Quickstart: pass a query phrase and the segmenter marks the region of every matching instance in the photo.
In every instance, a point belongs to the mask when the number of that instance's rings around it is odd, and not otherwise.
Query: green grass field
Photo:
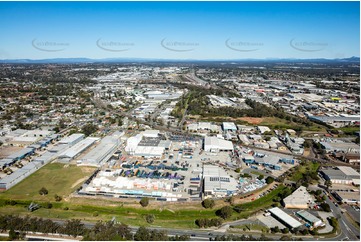
[[[18,214],[22,216],[34,216],[47,218],[66,219],[78,219],[94,222],[100,220],[106,221],[111,220],[114,216],[118,221],[129,225],[138,226],[149,226],[143,217],[147,214],[151,214],[155,215],[155,221],[151,226],[175,227],[173,228],[193,229],[198,228],[195,224],[195,220],[199,218],[216,218],[215,213],[217,209],[205,209],[198,205],[194,205],[193,209],[180,206],[176,209],[167,209],[168,203],[163,206],[159,204],[157,209],[153,208],[131,207],[128,205],[121,206],[120,202],[119,206],[109,205],[97,205],[75,204],[71,202],[63,202],[53,203],[54,207],[50,209],[41,208],[33,212],[27,211],[27,206],[25,205],[31,202],[29,201],[12,206],[3,204],[0,208],[0,214]],[[232,216],[228,221],[247,217],[262,209],[270,207],[274,202],[271,200],[280,192],[287,188],[281,185],[279,187],[267,195],[253,202],[246,203],[241,205],[243,210],[240,213],[234,212]],[[68,210],[64,210],[67,206]],[[220,200],[215,203],[220,203]]]
[[[268,227],[266,226],[254,223],[255,224],[239,225],[235,226],[231,226],[231,228],[238,229],[243,229],[241,230],[245,229],[247,231],[254,230],[263,231],[267,231],[268,229]]]
[[[317,170],[320,165],[319,163],[314,163],[310,161],[307,161],[305,165],[301,165],[297,166],[296,171],[297,172],[294,172],[290,178],[291,181],[295,181],[296,182],[302,178],[304,174],[317,171]]]
[[[343,132],[345,133],[343,134],[350,135],[355,135],[355,132],[359,132],[360,131],[360,127],[354,126],[350,126],[352,127],[344,127],[337,129],[339,130]]]
[[[265,209],[271,206],[275,203],[273,200],[280,193],[286,189],[290,189],[289,188],[283,185],[279,185],[278,187],[265,196],[262,197],[252,202],[242,204],[238,205],[242,210],[239,214],[236,213],[232,214],[238,218],[238,219],[245,218],[246,218],[262,209]]]
[[[288,129],[292,129],[297,126],[302,127],[303,130],[308,131],[319,131],[321,132],[326,131],[325,127],[321,125],[314,123],[310,126],[306,126],[301,124],[292,122],[285,119],[281,119],[276,117],[265,117],[261,123],[259,125],[267,126],[272,129],[281,129],[283,130]]]
[[[95,222],[101,220],[108,221],[115,217],[118,221],[129,225],[140,226],[149,226],[145,219],[145,215],[150,214],[155,215],[155,220],[152,226],[158,226],[191,229],[198,228],[195,224],[195,220],[201,218],[216,218],[215,211],[226,204],[223,200],[216,200],[216,206],[212,209],[205,209],[201,206],[201,202],[180,204],[169,203],[153,202],[146,208],[141,207],[138,200],[124,200],[120,201],[116,200],[97,199],[66,197],[70,194],[83,183],[84,179],[90,175],[94,170],[94,168],[71,166],[63,165],[65,164],[54,163],[45,166],[9,190],[0,194],[0,214],[16,214],[22,216],[34,216],[46,218],[65,219],[78,219]],[[232,216],[228,221],[236,219],[245,218],[264,208],[271,206],[273,203],[272,199],[285,189],[289,189],[282,185],[267,195],[252,202],[241,204],[242,210],[240,213],[234,212]],[[33,201],[39,203],[43,207],[33,212],[28,212],[27,207]],[[49,194],[44,196],[38,194],[39,190],[43,186],[48,189]],[[66,198],[59,202],[55,202],[54,195],[57,194]],[[51,202],[53,206],[50,210],[46,208],[47,202]],[[12,205],[6,205],[8,200],[17,201]]]
[[[45,166],[40,169],[21,182],[10,189],[4,192],[0,193],[0,198],[6,199],[25,200],[48,201],[55,201],[54,196],[56,194],[63,197],[67,196],[81,186],[85,178],[90,176],[96,168],[82,167],[78,167],[74,165],[66,165],[58,163],[53,163]],[[49,191],[48,195],[43,196],[39,194],[39,190],[44,187]]]

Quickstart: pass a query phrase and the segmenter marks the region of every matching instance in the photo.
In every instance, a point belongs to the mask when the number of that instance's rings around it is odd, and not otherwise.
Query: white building
[[[143,136],[142,134],[136,134],[138,135],[128,138],[126,148],[125,146],[125,150],[128,154],[133,155],[134,155],[134,153],[137,147],[141,140],[142,140]]]
[[[134,153],[134,156],[138,156],[146,158],[161,158],[163,154],[165,149],[164,147],[152,146],[137,146]]]
[[[227,141],[216,137],[210,137],[206,136],[204,140],[204,150],[207,152],[211,152],[228,151],[232,151],[233,153],[233,145],[231,141]]]
[[[270,132],[271,130],[266,126],[259,126],[257,127],[260,133],[263,134],[266,132]]]
[[[223,125],[222,126],[224,131],[230,131],[234,132],[232,131],[237,131],[237,125],[236,127],[235,123],[231,122],[223,122]]]
[[[142,135],[145,137],[153,138],[157,138],[159,134],[159,130],[146,130],[142,132]]]
[[[211,196],[222,197],[234,194],[238,191],[238,184],[236,180],[232,177],[230,177],[224,169],[217,166],[208,165],[204,165],[203,170],[203,179],[204,185],[203,187],[205,196]]]
[[[58,158],[64,160],[69,160],[73,159],[92,145],[98,140],[99,140],[99,138],[91,137],[87,137],[87,138],[77,143],[66,150],[61,154],[60,154]]]
[[[286,213],[284,211],[277,207],[275,207],[268,210],[274,218],[275,218],[283,224],[291,229],[294,229],[299,227],[303,225],[302,224],[294,218]]]
[[[308,212],[304,210],[302,210],[296,213],[300,217],[307,222],[312,226],[315,228],[325,226],[325,225],[322,221],[322,220],[313,215]]]
[[[64,144],[73,145],[81,140],[85,137],[85,135],[80,133],[76,133],[74,134],[73,134],[60,140],[59,143],[60,144]]]
[[[107,162],[114,153],[120,144],[120,136],[119,136],[116,131],[115,133],[109,136],[104,137],[95,148],[94,148],[88,153],[80,160],[77,161],[78,165],[90,166],[94,166],[99,167],[105,162]]]
[[[296,190],[292,193],[292,194],[285,198],[283,200],[285,206],[283,207],[288,208],[293,208],[304,209],[308,209],[310,202],[311,204],[314,200],[312,196],[307,192],[306,187],[302,186],[301,186]]]

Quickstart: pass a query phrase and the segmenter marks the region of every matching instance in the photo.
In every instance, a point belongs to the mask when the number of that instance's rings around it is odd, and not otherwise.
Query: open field
[[[68,165],[57,163],[53,163],[47,165],[43,167],[27,178],[7,191],[0,193],[0,198],[7,199],[25,200],[48,201],[54,201],[54,195],[56,194],[65,198],[83,184],[78,180],[90,176],[94,172],[95,168],[85,167],[79,167],[72,165]],[[39,191],[43,186],[48,190],[49,194],[44,196],[40,195]]]
[[[295,181],[296,182],[302,178],[303,176],[303,174],[314,172],[316,172],[318,168],[321,165],[318,163],[314,163],[310,161],[307,161],[305,165],[301,165],[297,166],[296,171],[297,172],[294,172],[290,178],[291,181]]]
[[[303,130],[312,131],[317,131],[322,132],[326,131],[324,126],[314,123],[310,126],[308,127],[304,125],[297,123],[292,122],[285,119],[281,119],[276,117],[266,117],[258,124],[260,125],[267,126],[272,129],[284,129],[282,130],[289,129],[293,129],[296,127],[302,127]]]
[[[241,210],[240,214],[234,213],[234,215],[238,218],[236,219],[246,218],[256,213],[261,210],[269,207],[273,204],[276,203],[272,200],[277,197],[280,193],[289,188],[283,185],[279,185],[279,186],[268,194],[256,200],[255,201],[237,205]]]
[[[13,146],[5,146],[7,147],[2,146],[1,148],[0,146],[0,159],[1,159],[5,158],[14,153],[22,149],[21,147]]]
[[[261,225],[262,224],[252,223],[254,224],[249,224],[241,225],[231,226],[231,229],[241,229],[245,231],[256,230],[260,231],[264,232],[262,231],[267,231],[269,230],[267,226]]]
[[[265,118],[261,118],[247,117],[243,117],[238,119],[241,120],[253,125],[257,125],[261,123],[264,119]]]
[[[352,126],[348,127],[344,127],[337,129],[340,131],[344,132],[344,134],[349,135],[355,135],[355,133],[360,131],[360,127],[356,126]]]
[[[201,206],[201,202],[181,203],[171,203],[151,201],[149,206],[145,208],[141,207],[137,199],[126,200],[126,199],[121,200],[97,198],[77,197],[70,197],[59,202],[54,202],[54,193],[65,196],[72,192],[76,188],[71,188],[73,184],[77,182],[82,176],[91,174],[90,168],[82,168],[74,166],[65,166],[62,164],[51,164],[44,167],[37,172],[13,188],[1,194],[0,199],[0,214],[18,214],[21,216],[34,216],[46,218],[63,219],[78,219],[94,222],[100,220],[106,221],[110,220],[114,217],[120,222],[130,225],[140,226],[145,225],[149,226],[145,219],[145,215],[150,214],[155,215],[155,221],[151,226],[158,226],[189,229],[196,228],[195,220],[199,218],[216,218],[215,211],[224,206],[230,206],[224,199],[216,200],[216,206],[212,209],[205,209]],[[243,207],[240,213],[234,212],[230,220],[245,218],[264,208],[271,206],[275,197],[287,187],[281,185],[265,196],[255,201],[237,205]],[[43,207],[33,212],[28,212],[27,207],[32,201],[39,203]],[[49,194],[45,196],[38,195],[38,191],[43,185],[49,189]],[[44,208],[49,200],[54,206],[50,209]],[[14,201],[14,205],[7,205],[5,200],[10,200]],[[27,189],[28,193],[21,193],[23,189]]]

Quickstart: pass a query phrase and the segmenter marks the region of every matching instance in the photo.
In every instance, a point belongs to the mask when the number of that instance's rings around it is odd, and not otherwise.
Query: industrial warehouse
[[[85,135],[78,133],[73,134],[60,140],[55,144],[50,146],[47,150],[40,155],[33,157],[37,148],[22,148],[18,151],[1,160],[0,161],[0,166],[2,170],[12,166],[11,172],[9,171],[7,176],[0,180],[0,190],[5,190],[9,189],[45,165],[52,161],[58,162],[69,163],[87,151],[93,144],[97,146],[93,149],[82,158],[83,163],[78,161],[79,165],[98,166],[104,162],[108,161],[116,150],[120,143],[120,137],[124,134],[120,132],[115,132],[112,135],[105,137],[99,141],[99,138],[89,137],[84,139]],[[43,137],[37,142],[42,142],[39,148],[42,147],[46,147],[58,138],[58,135],[53,135],[50,131],[48,137]],[[17,167],[13,167],[14,163],[18,164]],[[27,132],[19,132],[23,134]],[[96,145],[97,141],[100,143]]]
[[[326,168],[320,171],[321,175],[325,178],[323,179],[329,180],[334,184],[345,184],[349,185],[353,184],[356,185],[360,185],[360,174],[352,168],[344,166],[339,166],[335,168]]]
[[[108,161],[117,149],[120,144],[120,138],[124,133],[120,132],[116,132],[111,135],[105,137],[96,145],[97,146],[93,149],[83,157],[77,161],[78,166],[79,165],[100,167],[104,162]]]
[[[307,209],[310,207],[314,200],[314,199],[308,192],[304,186],[300,186],[297,190],[295,190],[292,194],[287,197],[283,199],[284,207],[286,208],[290,208]]]
[[[204,195],[207,197],[209,195],[217,197],[222,197],[232,195],[237,193],[238,191],[238,184],[236,180],[232,177],[229,176],[224,169],[220,168],[220,167],[208,165],[204,165],[203,170]]]
[[[274,218],[275,218],[287,227],[292,230],[293,229],[295,229],[301,226],[302,226],[302,224],[294,218],[286,213],[284,211],[277,207],[275,207],[268,210]]]

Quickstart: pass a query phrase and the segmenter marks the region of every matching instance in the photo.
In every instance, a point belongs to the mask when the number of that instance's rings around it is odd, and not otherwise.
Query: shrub
[[[56,202],[60,202],[62,199],[62,197],[56,194],[55,195],[54,197]]]
[[[222,209],[217,210],[216,215],[224,219],[229,219],[227,218],[231,217],[233,209],[232,211],[232,208],[229,206],[225,206],[221,208]]]
[[[208,209],[209,208],[213,208],[215,205],[215,201],[211,199],[204,199],[206,200],[202,201],[202,205],[203,207]]]
[[[196,225],[201,228],[216,227],[220,227],[218,226],[222,225],[223,220],[221,218],[217,218],[207,219],[202,218],[200,219],[196,219],[195,222]]]
[[[266,183],[268,184],[272,184],[270,183],[274,182],[274,178],[269,176],[266,178]]]
[[[154,222],[155,218],[156,217],[152,214],[147,214],[145,217],[145,218],[148,224],[149,223],[150,224]]]
[[[39,194],[42,195],[47,195],[48,194],[48,190],[44,187],[43,187],[39,190]]]
[[[142,207],[147,207],[149,204],[149,198],[145,197],[143,197],[142,199],[141,197],[140,203]]]
[[[49,201],[46,205],[47,210],[48,209],[51,209],[53,206]]]

